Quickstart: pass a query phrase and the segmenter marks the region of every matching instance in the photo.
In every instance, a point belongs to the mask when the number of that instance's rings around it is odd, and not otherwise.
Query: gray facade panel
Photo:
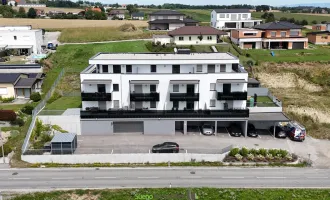
[[[81,120],[81,134],[84,135],[96,136],[109,135],[113,134],[113,125],[112,121],[108,120]]]
[[[175,135],[175,121],[173,120],[147,120],[145,121],[144,122],[144,134],[147,135]]]
[[[144,124],[143,122],[139,121],[133,121],[131,122],[113,122],[113,129],[114,133],[137,133],[142,134],[144,130],[143,124]]]

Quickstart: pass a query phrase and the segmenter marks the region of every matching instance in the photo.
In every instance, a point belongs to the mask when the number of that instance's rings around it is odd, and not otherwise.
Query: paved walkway
[[[151,37],[150,39],[138,39],[124,40],[120,40],[106,41],[94,42],[90,42],[74,43],[61,43],[58,45],[68,45],[83,44],[102,44],[109,43],[124,42],[142,41],[152,41]]]

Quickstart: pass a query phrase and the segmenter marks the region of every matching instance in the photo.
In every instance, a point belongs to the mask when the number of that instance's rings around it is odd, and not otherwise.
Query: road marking
[[[308,177],[306,178],[313,179],[328,179],[328,177]]]
[[[74,179],[74,177],[65,177],[61,178],[51,178],[54,180],[67,180]]]
[[[138,179],[156,179],[160,177],[158,177],[138,177]]]
[[[183,176],[179,178],[183,179],[199,179],[203,177],[200,176]]]
[[[227,179],[244,179],[244,177],[222,177],[220,178]]]
[[[116,179],[118,177],[95,177],[95,179]]]
[[[32,178],[10,178],[8,179],[15,180],[27,180]]]
[[[256,177],[259,179],[285,179],[288,177]]]

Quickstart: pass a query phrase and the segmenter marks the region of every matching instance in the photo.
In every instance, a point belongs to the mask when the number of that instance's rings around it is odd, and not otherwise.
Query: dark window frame
[[[113,65],[113,73],[120,74],[121,72],[121,65]]]
[[[109,71],[108,65],[102,65],[102,73],[108,73]],[[106,69],[106,70],[105,71],[105,69]]]
[[[126,73],[132,73],[132,65],[126,65]]]
[[[119,90],[119,84],[113,84],[113,92],[118,92]]]
[[[157,71],[157,65],[151,65],[150,68],[150,72],[152,73],[156,73]]]
[[[150,108],[157,108],[157,102],[155,101],[150,101]]]
[[[151,84],[153,85],[150,85],[150,92],[156,92],[157,90],[157,86],[155,84]]]

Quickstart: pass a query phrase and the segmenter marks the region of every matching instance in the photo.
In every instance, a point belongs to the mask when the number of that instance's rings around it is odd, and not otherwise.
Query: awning
[[[217,83],[246,83],[248,82],[244,79],[217,79]]]
[[[199,80],[170,80],[170,84],[199,84]]]
[[[82,84],[111,84],[112,80],[106,79],[90,79],[88,80],[84,80],[83,79]]]
[[[159,84],[159,80],[130,80],[130,84]]]
[[[274,113],[250,113],[249,116],[249,121],[258,121],[279,122],[286,122],[290,121],[287,116],[286,116],[281,112],[276,112]]]
[[[32,45],[9,45],[5,48],[8,49],[29,49],[33,47]]]

